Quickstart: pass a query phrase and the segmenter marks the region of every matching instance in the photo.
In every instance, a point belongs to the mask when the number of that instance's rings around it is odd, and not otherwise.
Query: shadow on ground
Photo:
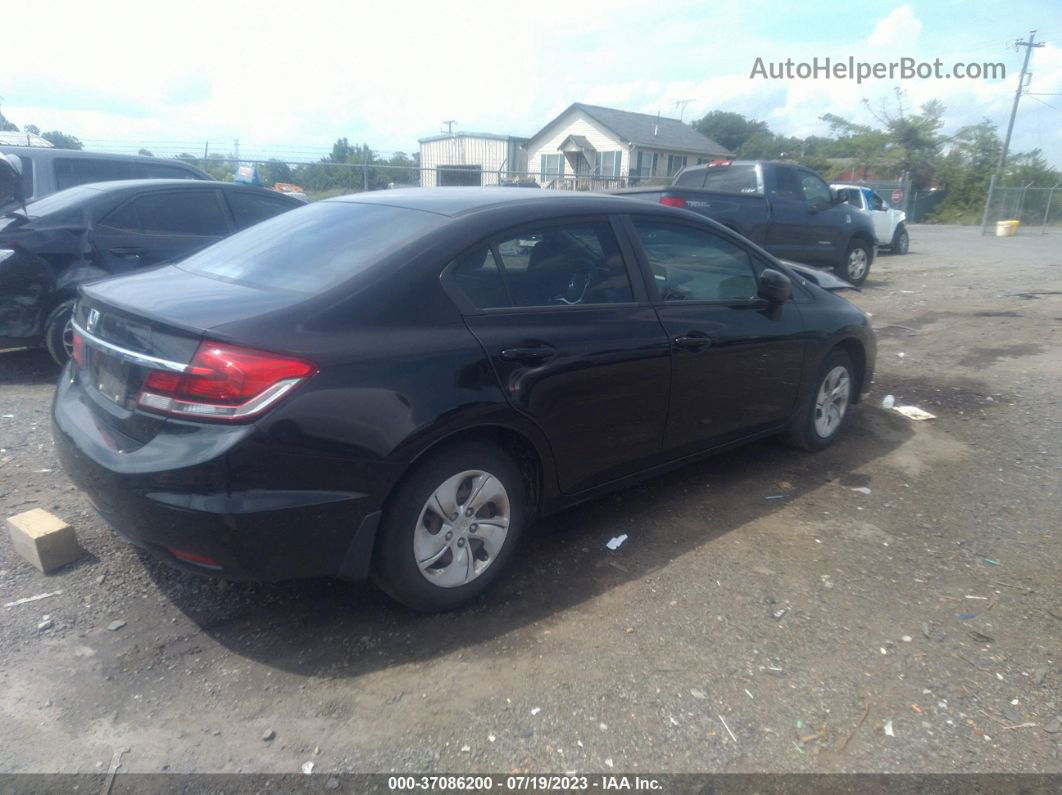
[[[526,533],[507,573],[483,598],[463,610],[443,615],[417,615],[393,604],[372,586],[320,580],[273,583],[210,583],[153,561],[145,561],[159,589],[210,636],[235,653],[279,669],[305,676],[354,677],[385,667],[428,659],[465,648],[475,655],[477,644],[505,635],[508,646],[533,642],[521,629],[658,570],[672,560],[768,514],[835,478],[842,478],[901,445],[912,433],[908,421],[898,415],[868,405],[854,408],[845,434],[832,448],[815,455],[794,451],[770,439],[687,467],[548,518]],[[624,532],[630,537],[618,552],[608,552],[605,542]]]
[[[36,385],[45,384],[55,384],[61,370],[45,349],[20,349],[0,352],[0,384]]]

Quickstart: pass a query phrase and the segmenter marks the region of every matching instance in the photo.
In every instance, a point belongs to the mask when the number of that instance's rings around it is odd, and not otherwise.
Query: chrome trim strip
[[[172,372],[183,373],[188,369],[188,365],[175,362],[144,354],[138,353],[105,341],[86,331],[75,321],[71,321],[74,330],[81,335],[84,341],[93,346],[107,351],[114,354],[128,362],[141,366],[166,370]]]

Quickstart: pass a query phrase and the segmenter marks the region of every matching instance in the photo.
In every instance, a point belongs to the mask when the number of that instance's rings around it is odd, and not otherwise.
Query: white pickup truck
[[[872,221],[877,239],[880,247],[889,249],[893,254],[907,254],[909,247],[909,236],[906,226],[906,214],[899,210],[893,209],[883,197],[872,189],[865,186],[845,184],[831,184],[833,190],[844,190],[847,196],[846,202],[867,214]]]

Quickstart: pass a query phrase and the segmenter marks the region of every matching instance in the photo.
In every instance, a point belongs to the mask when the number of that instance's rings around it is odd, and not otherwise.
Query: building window
[[[621,167],[622,151],[609,151],[607,152],[598,152],[596,156],[595,174],[598,176],[609,177],[616,177],[620,175]]]
[[[655,175],[658,163],[658,152],[649,152],[639,151],[637,159],[637,173],[643,177],[651,177]]]
[[[555,154],[544,154],[540,155],[540,180],[544,182],[563,175],[563,155],[559,153]]]
[[[687,157],[684,155],[668,155],[667,174],[670,178],[675,175],[684,168],[686,167]]]

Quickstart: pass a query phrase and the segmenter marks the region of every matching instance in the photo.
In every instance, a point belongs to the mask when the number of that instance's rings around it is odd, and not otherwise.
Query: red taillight
[[[203,341],[184,373],[153,370],[147,374],[137,402],[143,408],[183,417],[238,420],[261,413],[315,372],[316,367],[306,361],[217,342]]]
[[[79,369],[83,369],[85,365],[85,350],[83,338],[79,332],[73,331],[71,357],[75,364]]]
[[[214,559],[207,556],[167,546],[167,550],[177,559],[206,568],[217,570],[224,568]]]
[[[658,202],[664,205],[679,208],[686,208],[686,200],[681,197],[662,196]]]

